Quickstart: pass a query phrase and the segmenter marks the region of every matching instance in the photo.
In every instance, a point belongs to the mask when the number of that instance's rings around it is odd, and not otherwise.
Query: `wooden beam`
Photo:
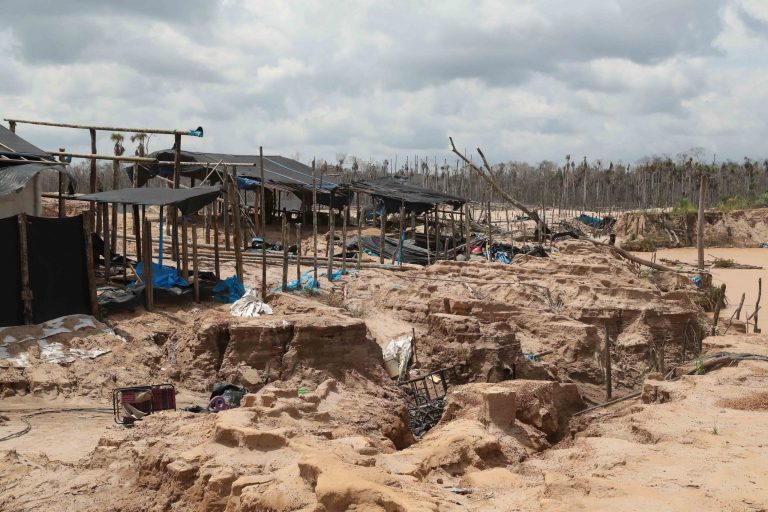
[[[5,118],[4,120],[10,123],[14,132],[16,123],[45,126],[79,129],[87,129],[91,131],[126,132],[142,132],[150,134],[169,134],[190,135],[190,130],[156,129],[157,128],[133,128],[115,127],[95,125],[87,125],[68,123],[60,123],[44,121],[13,119]]]

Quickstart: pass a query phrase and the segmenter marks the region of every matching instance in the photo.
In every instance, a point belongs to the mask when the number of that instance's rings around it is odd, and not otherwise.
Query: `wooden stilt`
[[[242,253],[242,243],[241,239],[242,235],[240,228],[240,219],[241,221],[239,195],[236,189],[236,174],[235,167],[232,165],[231,170],[229,190],[232,203],[232,214],[234,217],[233,223],[234,231],[234,239],[233,243],[235,251],[236,265],[236,272],[238,280],[243,282],[244,276]]]
[[[213,202],[211,211],[212,219],[213,230],[214,252],[214,271],[216,279],[220,279],[220,251],[219,246],[220,242],[219,240],[218,217],[217,213],[218,205],[218,199]]]
[[[486,256],[488,261],[491,261],[491,249],[493,241],[492,240],[492,235],[491,212],[491,204],[489,201],[487,204],[488,221],[487,226],[487,239]]]
[[[261,297],[263,302],[266,302],[267,296],[267,291],[266,282],[267,278],[266,259],[266,218],[265,183],[265,179],[263,155],[263,149],[260,145],[259,151],[260,159],[260,196],[261,220],[261,234],[263,239],[262,248],[262,262]],[[314,170],[313,172],[313,180],[314,178]]]
[[[230,224],[229,207],[231,200],[228,186],[226,186],[227,180],[227,175],[225,171],[224,176],[224,180],[225,184],[224,191],[224,199],[222,203],[222,219],[224,231],[225,250],[231,250],[230,241]]]
[[[288,252],[289,240],[288,233],[287,212],[282,212],[282,241],[283,249],[282,272],[282,292],[288,292]]]
[[[342,219],[342,274],[346,274],[347,252],[347,230],[349,211],[349,207],[347,204],[342,211],[343,218]]]
[[[386,225],[386,218],[387,214],[386,209],[382,201],[382,212],[380,216],[380,232],[379,255],[379,263],[382,264],[384,263],[384,253],[385,241],[386,231],[385,233]]]
[[[135,241],[135,246],[137,261],[141,261],[142,259],[141,229],[141,225],[140,212],[139,205],[132,205],[132,215],[133,229]]]
[[[128,252],[127,247],[127,205],[123,203],[122,208],[122,239],[123,279],[123,285],[127,284],[127,266],[128,268],[127,256]]]
[[[610,400],[612,396],[612,372],[611,363],[610,340],[607,319],[604,324],[604,330],[605,334],[604,341],[605,375],[606,397],[606,400]]]
[[[326,253],[327,251],[327,277],[329,281],[332,280],[334,254],[335,248],[335,211],[332,205],[329,209],[329,224],[328,243]]]
[[[296,262],[297,272],[296,277],[297,281],[297,289],[302,289],[301,278],[301,241],[301,228],[302,224],[299,222],[296,226],[296,237],[297,255]]]
[[[145,290],[145,306],[148,311],[152,311],[154,304],[154,300],[152,268],[153,259],[152,252],[152,241],[151,222],[145,216],[144,223],[144,239],[143,262]]]
[[[181,275],[183,279],[187,280],[189,279],[188,250],[188,223],[186,218],[182,215],[181,230]]]
[[[117,218],[118,216],[117,203],[112,203],[111,210],[111,251],[113,255],[117,253]]]
[[[27,214],[22,212],[18,216],[18,224],[20,259],[21,293],[21,298],[23,302],[23,311],[25,324],[30,326],[33,322],[33,295],[30,286],[29,270],[28,263],[29,259],[28,246],[27,221]]]
[[[192,227],[192,256],[194,285],[194,299],[196,303],[200,303],[199,274],[198,248],[197,237],[197,224],[193,222]]]
[[[93,249],[91,236],[91,232],[90,212],[84,212],[82,220],[86,263],[86,276],[88,284],[90,304],[91,313],[94,317],[99,318],[99,310],[97,298],[95,273],[94,266]]]
[[[211,208],[215,207],[216,201],[211,205],[206,205],[204,212],[204,237],[206,245],[211,243],[210,239],[211,223]]]
[[[431,264],[430,246],[429,223],[429,210],[424,212],[424,230],[426,238],[427,261],[427,265]]]
[[[60,219],[66,216],[65,199],[64,201],[66,173],[62,172],[58,172],[58,215]],[[64,148],[60,148],[60,152],[64,150]],[[62,156],[59,160],[63,160]]]
[[[312,165],[312,206],[313,228],[313,275],[314,283],[317,284],[318,274],[317,275],[318,268],[318,247],[317,232],[318,228],[317,209],[317,194],[316,171],[316,164],[313,158]]]
[[[90,162],[89,191],[92,194],[97,191],[97,163],[95,159],[91,159]],[[89,223],[91,221],[90,230],[94,232],[94,223],[96,220],[96,203],[91,201],[90,206],[91,216],[89,216]],[[97,154],[96,141],[96,130],[92,128],[89,130],[91,146],[91,154]]]
[[[104,280],[105,284],[109,285],[111,277],[111,268],[112,254],[110,230],[110,224],[107,218],[109,209],[109,203],[103,203],[100,205],[103,213],[103,217],[105,221],[103,226],[104,228]]]
[[[364,220],[360,203],[360,195],[356,193],[357,227],[357,244],[358,248],[357,259],[357,270],[359,271],[361,267],[362,257],[362,225]]]
[[[452,255],[451,259],[455,260],[456,256],[456,238],[457,234],[454,215],[452,211],[450,215],[451,221],[450,219],[451,229],[451,245]]]

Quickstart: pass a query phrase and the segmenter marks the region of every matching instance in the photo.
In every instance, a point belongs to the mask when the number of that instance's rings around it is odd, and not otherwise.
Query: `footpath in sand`
[[[251,389],[241,407],[214,414],[171,411],[150,415],[129,430],[112,424],[110,416],[94,410],[29,417],[32,428],[26,435],[0,444],[0,510],[38,510],[401,511],[488,510],[758,510],[768,508],[768,492],[763,441],[768,433],[768,362],[747,361],[669,382],[651,373],[654,366],[675,367],[706,329],[706,317],[697,304],[698,293],[687,278],[672,274],[637,275],[633,267],[605,250],[582,242],[566,242],[549,258],[523,257],[512,265],[444,262],[420,271],[365,270],[352,274],[316,296],[282,294],[273,299],[274,315],[255,319],[232,319],[225,305],[172,306],[111,317],[105,320],[126,341],[98,339],[111,353],[65,365],[42,362],[33,351],[26,369],[1,368],[0,437],[23,428],[21,408],[106,407],[111,388],[148,382],[172,382],[178,386],[180,406],[204,401],[212,383],[223,378]],[[391,337],[416,330],[418,373],[460,364],[462,379],[450,385],[442,420],[419,440],[409,431],[404,392],[384,372],[381,347]],[[642,391],[638,398],[576,416],[576,412],[603,400],[604,371],[601,352],[606,326],[612,343],[615,397]],[[768,355],[768,338],[752,335],[704,338],[703,353],[726,351]],[[86,333],[59,340],[74,347],[91,347],[94,343]],[[537,363],[523,355],[552,350]]]

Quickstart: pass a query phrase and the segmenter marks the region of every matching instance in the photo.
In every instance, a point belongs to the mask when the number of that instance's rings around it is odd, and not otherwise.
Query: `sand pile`
[[[407,326],[416,326],[417,354],[422,367],[432,369],[459,363],[470,365],[470,380],[482,382],[498,380],[509,375],[514,365],[517,377],[543,378],[548,373],[524,374],[532,368],[521,358],[521,352],[532,354],[553,349],[548,372],[564,382],[603,383],[602,356],[606,325],[613,344],[615,378],[619,387],[633,388],[640,384],[640,375],[655,361],[653,354],[660,353],[668,363],[680,358],[686,337],[690,354],[694,338],[700,339],[704,318],[696,302],[697,292],[690,281],[677,275],[638,275],[633,265],[606,250],[581,241],[560,242],[550,258],[518,256],[512,265],[482,262],[441,262],[422,271],[394,273],[372,270],[348,282],[345,307],[365,319],[371,331],[381,344]]]

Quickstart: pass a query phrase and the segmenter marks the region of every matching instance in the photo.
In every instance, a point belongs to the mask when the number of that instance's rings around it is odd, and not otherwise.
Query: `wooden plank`
[[[33,321],[33,295],[30,286],[29,269],[28,265],[29,259],[28,246],[27,215],[23,213],[18,214],[20,262],[21,288],[21,299],[24,304],[23,310],[25,325],[31,325]]]
[[[192,227],[192,246],[193,270],[194,284],[193,282],[194,290],[194,299],[196,303],[200,303],[199,272],[198,247],[197,242],[197,224],[193,222]]]
[[[93,250],[90,226],[91,222],[89,218],[90,213],[85,211],[82,215],[82,221],[84,241],[85,251],[86,271],[86,275],[89,293],[90,308],[92,316],[98,318],[100,317],[97,297]]]

